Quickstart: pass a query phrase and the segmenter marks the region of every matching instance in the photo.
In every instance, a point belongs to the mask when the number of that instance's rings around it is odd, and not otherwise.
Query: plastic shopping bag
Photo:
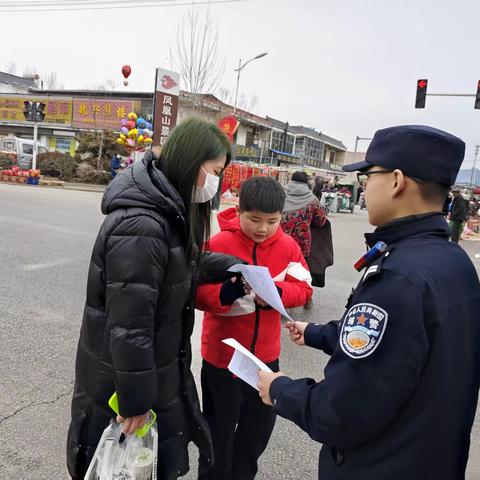
[[[117,423],[113,419],[103,433],[84,479],[89,480],[157,480],[157,466],[158,434],[155,419],[155,415],[151,410],[150,418],[145,427],[126,437],[122,432],[123,425]],[[115,411],[115,400],[113,396],[109,403]]]

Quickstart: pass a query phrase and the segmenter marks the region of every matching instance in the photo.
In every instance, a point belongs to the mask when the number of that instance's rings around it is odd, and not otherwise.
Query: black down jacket
[[[190,339],[194,322],[194,291],[198,269],[195,262],[189,262],[185,251],[186,231],[183,202],[161,171],[154,167],[150,156],[118,175],[105,192],[102,203],[102,212],[107,215],[98,235],[93,251],[88,277],[87,295],[76,360],[76,380],[72,403],[72,418],[68,434],[67,447],[68,470],[73,478],[83,478],[102,433],[115,414],[108,407],[109,396],[118,391],[120,412],[125,417],[143,414],[151,408],[156,412],[159,437],[159,480],[169,480],[185,474],[189,467],[187,448],[189,441],[194,441],[204,455],[213,458],[208,429],[200,411],[196,388],[191,371],[191,350]],[[202,266],[208,278],[217,282],[227,277],[226,269],[239,261],[233,257],[205,253]]]

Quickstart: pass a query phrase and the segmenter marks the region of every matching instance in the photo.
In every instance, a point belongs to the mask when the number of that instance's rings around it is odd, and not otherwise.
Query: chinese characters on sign
[[[72,125],[79,128],[106,129],[119,130],[121,120],[127,117],[128,112],[135,111],[135,102],[131,100],[118,100],[87,98],[75,98],[73,104],[73,120]]]
[[[260,158],[260,149],[256,147],[250,146],[250,147],[239,145],[235,145],[234,152],[235,150],[235,156],[238,157]]]
[[[156,89],[155,93],[154,114],[154,131],[153,144],[163,146],[177,122],[179,87],[179,74],[162,69],[157,69]]]
[[[0,122],[4,122],[27,123],[23,113],[25,101],[42,102],[46,104],[44,123],[70,126],[72,117],[72,99],[67,97],[50,97],[46,96],[40,97],[33,97],[13,94],[11,95],[4,95],[0,96]]]

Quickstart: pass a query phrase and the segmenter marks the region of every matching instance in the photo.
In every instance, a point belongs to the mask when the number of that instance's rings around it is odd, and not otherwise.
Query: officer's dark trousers
[[[451,236],[451,241],[458,244],[462,230],[463,222],[452,221],[450,222]]]
[[[254,479],[258,469],[257,461],[265,449],[273,430],[276,416],[272,408],[263,404],[257,390],[253,388],[238,378],[234,378],[228,370],[220,369],[204,361],[201,374],[201,379],[203,406],[203,411],[211,430],[214,449],[214,466],[203,474],[198,476],[199,480],[247,480]],[[279,369],[279,361],[267,365],[276,373]],[[204,463],[200,457],[200,464]]]

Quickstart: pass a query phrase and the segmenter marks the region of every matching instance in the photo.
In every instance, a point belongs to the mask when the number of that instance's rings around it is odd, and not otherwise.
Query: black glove
[[[201,256],[199,284],[212,283],[220,283],[238,275],[237,273],[227,271],[230,267],[236,264],[248,264],[248,262],[240,258],[225,254],[214,252],[204,252]]]
[[[222,285],[219,296],[220,302],[222,306],[229,306],[233,304],[237,299],[242,297],[246,295],[243,284],[240,279],[242,277],[236,276],[236,281],[232,283],[232,279],[225,281]]]

